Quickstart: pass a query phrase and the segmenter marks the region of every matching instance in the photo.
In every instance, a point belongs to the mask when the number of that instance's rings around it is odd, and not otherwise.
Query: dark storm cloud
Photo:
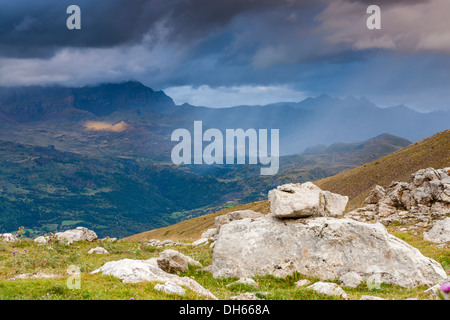
[[[64,0],[58,1],[42,0],[38,1],[18,0],[5,4],[1,4],[0,17],[0,55],[11,57],[38,57],[51,54],[60,47],[107,47],[140,42],[146,34],[152,36],[155,27],[164,22],[167,27],[166,41],[188,42],[202,37],[215,30],[224,26],[237,16],[247,12],[257,12],[287,8],[302,8],[312,3],[307,0],[230,0],[225,1],[207,0],[118,0]],[[81,8],[82,16],[82,30],[73,31],[66,28],[66,20],[69,16],[66,12],[66,8],[73,3]]]
[[[385,97],[385,101],[419,101],[426,108],[447,108],[449,77],[443,70],[448,70],[450,51],[450,33],[447,22],[450,11],[450,2],[446,0],[186,0],[24,0],[6,1],[0,0],[0,86],[45,84],[82,85],[133,79],[157,89],[180,86],[200,87],[206,85],[211,87],[268,86],[288,86],[311,96],[326,92],[336,95],[361,95]],[[366,7],[373,3],[382,7],[382,30],[373,32],[366,27]],[[80,6],[82,13],[82,30],[70,30],[66,29],[67,7],[73,4]],[[436,97],[434,106],[428,106],[426,100],[429,95]]]

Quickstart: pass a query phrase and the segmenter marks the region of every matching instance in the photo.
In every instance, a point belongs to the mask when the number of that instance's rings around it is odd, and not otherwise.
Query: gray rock
[[[365,199],[365,203],[370,204],[377,204],[384,196],[385,198],[386,193],[385,189],[381,186],[377,185],[370,193],[368,197]]]
[[[199,293],[207,298],[217,300],[217,298],[209,291],[203,287],[194,280],[188,277],[180,277],[176,275],[168,273],[159,268],[155,258],[145,260],[124,259],[116,261],[111,261],[106,263],[101,267],[91,272],[92,274],[101,273],[105,275],[110,275],[119,278],[125,283],[137,283],[147,281],[165,283],[169,281],[179,286],[183,286]]]
[[[363,280],[363,279],[360,275],[355,272],[348,272],[339,278],[339,282],[342,286],[351,288],[355,288],[359,286]]]
[[[43,244],[48,243],[49,239],[49,237],[45,236],[40,236],[36,238],[35,237],[34,242],[35,242],[39,244]]]
[[[215,223],[217,231],[218,233],[222,226],[230,222],[235,220],[239,220],[249,218],[258,218],[264,216],[262,213],[256,212],[252,210],[240,210],[238,211],[230,212],[224,215],[217,216],[215,219]],[[202,234],[202,238],[206,238],[208,237],[204,237]]]
[[[367,206],[350,212],[348,216],[360,221],[366,221],[372,219],[378,220],[384,224],[388,225],[394,222],[409,220],[411,223],[415,219],[433,218],[445,216],[450,214],[450,168],[438,169],[428,168],[419,170],[411,175],[412,182],[392,182],[389,187],[385,190],[381,187],[377,186],[371,191],[369,196],[366,200]],[[405,210],[410,213],[411,217],[400,216],[398,213]]]
[[[202,233],[201,238],[206,238],[211,240],[215,240],[218,234],[218,229],[216,228],[211,228]]]
[[[4,234],[0,234],[0,241],[11,242],[13,242],[18,241],[17,237],[14,235],[10,233],[2,233]]]
[[[312,285],[308,286],[307,288],[312,290],[318,293],[323,294],[329,296],[339,296],[345,299],[348,299],[348,294],[340,287],[336,284],[335,283],[321,282],[317,282]]]
[[[446,273],[439,263],[422,255],[420,251],[403,241],[388,233],[385,227],[379,223],[371,224],[355,221],[351,219],[339,219],[322,217],[309,219],[283,220],[271,217],[265,217],[252,220],[248,219],[234,221],[222,227],[214,249],[211,271],[214,277],[250,277],[267,274],[284,277],[296,271],[307,276],[317,277],[324,281],[337,279],[349,272],[356,272],[366,279],[376,274],[382,282],[394,284],[405,287],[412,287],[420,285],[434,285],[446,278]]]
[[[340,216],[344,210],[348,201],[348,197],[321,190],[321,189],[310,182],[300,184],[286,184],[269,191],[268,198],[272,215],[277,218],[299,218],[325,216],[334,217]]]
[[[180,286],[170,281],[166,281],[165,284],[156,284],[154,288],[155,289],[159,291],[162,291],[168,294],[184,295],[186,292],[186,290]]]
[[[205,245],[209,243],[209,239],[207,238],[202,238],[198,240],[197,240],[192,243],[192,246],[201,246]]]
[[[190,264],[195,266],[202,267],[202,265],[197,261],[175,250],[168,249],[160,253],[159,257],[156,259],[158,267],[165,271],[169,273],[178,273],[182,272],[187,271]]]
[[[450,242],[450,217],[448,217],[443,220],[439,220],[435,221],[434,226],[429,230],[423,234],[423,239],[426,241],[430,241],[436,243],[443,243]]]
[[[296,284],[296,288],[298,288],[306,286],[310,284],[311,282],[312,281],[305,279],[303,279],[298,281],[294,284]]]
[[[77,227],[76,229],[68,230],[64,232],[60,232],[55,234],[55,237],[59,240],[64,240],[68,242],[66,243],[71,243],[79,241],[86,241],[91,242],[95,240],[98,238],[95,232],[84,227]]]
[[[88,251],[88,254],[94,254],[92,253],[99,254],[109,254],[109,252],[105,249],[101,247],[95,247],[97,248],[93,248]]]

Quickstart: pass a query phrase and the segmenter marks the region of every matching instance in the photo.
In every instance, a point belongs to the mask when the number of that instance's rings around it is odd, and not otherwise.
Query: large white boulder
[[[422,255],[420,251],[387,232],[386,228],[380,223],[370,224],[347,219],[339,219],[322,217],[306,219],[283,220],[272,217],[236,220],[222,227],[214,248],[211,270],[214,277],[252,277],[256,275],[272,274],[276,276],[284,277],[296,271],[307,276],[317,277],[323,280],[335,280],[349,272],[356,272],[365,279],[374,276],[382,282],[395,284],[405,287],[412,287],[420,285],[431,285],[445,281],[446,273],[439,263]]]
[[[199,293],[207,298],[216,300],[217,298],[209,291],[194,280],[188,277],[180,277],[176,275],[168,273],[159,268],[155,257],[147,260],[142,260],[124,259],[116,261],[111,261],[106,263],[101,267],[91,272],[92,274],[101,273],[105,275],[110,275],[119,278],[125,283],[137,283],[147,281],[165,283],[169,281],[174,284],[188,288]]]
[[[275,189],[269,191],[268,197],[271,213],[278,218],[299,218],[325,216],[326,217],[337,217],[341,215],[345,209],[348,201],[348,197],[322,190],[311,182],[307,182],[302,184],[287,184],[279,186]]]
[[[54,236],[60,240],[64,240],[68,242],[69,243],[80,241],[86,241],[91,242],[97,239],[98,238],[96,233],[95,232],[84,227],[78,227],[75,229],[69,230],[62,232],[56,233]]]

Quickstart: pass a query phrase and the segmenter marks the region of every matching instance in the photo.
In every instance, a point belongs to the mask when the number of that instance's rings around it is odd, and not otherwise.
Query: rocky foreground
[[[348,197],[322,190],[312,183],[282,185],[270,191],[268,197],[271,213],[266,215],[250,210],[234,211],[216,218],[215,227],[204,232],[201,239],[192,243],[153,239],[147,242],[147,246],[164,247],[209,245],[213,255],[212,266],[203,267],[199,262],[172,249],[164,250],[158,257],[145,260],[125,259],[108,262],[90,273],[114,276],[126,283],[153,281],[160,283],[154,288],[172,294],[184,294],[186,287],[200,294],[206,299],[217,299],[215,295],[191,278],[178,276],[180,272],[185,272],[192,265],[212,273],[215,278],[240,278],[239,283],[252,284],[254,276],[272,275],[283,278],[296,272],[306,276],[321,279],[312,285],[305,280],[297,284],[321,293],[348,298],[344,290],[333,281],[338,280],[343,287],[353,288],[364,282],[370,287],[386,283],[408,288],[427,286],[435,293],[450,280],[442,266],[436,261],[425,256],[417,249],[386,231],[386,226],[396,222],[401,222],[414,231],[416,227],[428,226],[423,233],[423,239],[444,246],[450,246],[450,168],[436,170],[429,168],[412,174],[412,182],[393,182],[387,189],[377,186],[366,199],[366,207],[344,214]],[[68,243],[98,240],[95,232],[82,227],[53,235],[36,238],[35,242],[44,244],[50,241],[64,241]],[[102,246],[90,249],[90,254],[109,254]],[[17,241],[12,234],[2,234],[0,238],[6,241]],[[256,299],[255,295],[245,294],[231,299]],[[111,242],[117,239],[103,239]]]

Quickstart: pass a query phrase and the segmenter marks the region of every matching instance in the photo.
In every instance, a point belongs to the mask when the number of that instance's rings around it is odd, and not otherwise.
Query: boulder
[[[450,242],[450,217],[448,217],[443,220],[439,220],[435,221],[433,227],[429,230],[423,234],[423,239],[426,241],[430,241],[436,243],[445,243]]]
[[[365,199],[365,203],[370,204],[377,204],[384,196],[385,198],[386,193],[385,189],[381,186],[377,185],[370,193],[368,197]]]
[[[203,266],[197,261],[175,250],[168,249],[159,254],[161,255],[156,260],[159,268],[169,273],[178,273],[182,272],[187,271],[190,264],[201,267]]]
[[[98,238],[96,233],[95,232],[84,227],[78,227],[75,229],[69,230],[62,232],[56,233],[55,235],[56,239],[68,241],[66,242],[71,243],[79,241],[86,241],[91,242],[97,239]]]
[[[17,237],[14,235],[10,233],[2,233],[4,234],[0,234],[0,241],[11,242],[13,242],[18,241]]]
[[[159,268],[156,261],[156,258],[152,258],[147,260],[142,260],[124,259],[116,261],[111,261],[106,263],[101,267],[91,272],[92,274],[101,273],[105,275],[110,275],[119,278],[125,283],[137,283],[147,281],[166,283],[168,281],[177,285],[186,287],[201,294],[207,298],[217,300],[217,298],[209,291],[203,287],[194,280],[188,277],[181,277],[166,272]]]
[[[348,294],[340,287],[336,284],[335,283],[321,282],[317,282],[313,284],[307,287],[307,288],[312,290],[318,293],[323,294],[329,296],[337,296],[341,297],[345,299],[348,299]]]
[[[109,254],[109,252],[105,249],[102,247],[95,247],[97,248],[93,248],[88,251],[88,254],[94,254],[92,253],[99,254]]]
[[[317,217],[321,216],[330,217],[337,217],[341,215],[345,208],[348,201],[348,197],[322,190],[311,182],[307,182],[302,184],[287,184],[279,186],[275,189],[269,191],[268,198],[272,215],[278,218],[296,218]]]
[[[366,279],[375,275],[383,282],[411,288],[420,285],[432,285],[440,282],[446,278],[446,273],[439,263],[422,255],[420,251],[387,232],[386,228],[380,223],[370,224],[348,219],[339,219],[323,217],[292,220],[282,220],[272,217],[264,217],[252,220],[248,219],[234,221],[222,227],[214,248],[211,270],[214,277],[250,277],[267,274],[284,277],[296,271],[307,276],[316,277],[322,280],[332,280],[337,279],[349,272],[354,272]]]

